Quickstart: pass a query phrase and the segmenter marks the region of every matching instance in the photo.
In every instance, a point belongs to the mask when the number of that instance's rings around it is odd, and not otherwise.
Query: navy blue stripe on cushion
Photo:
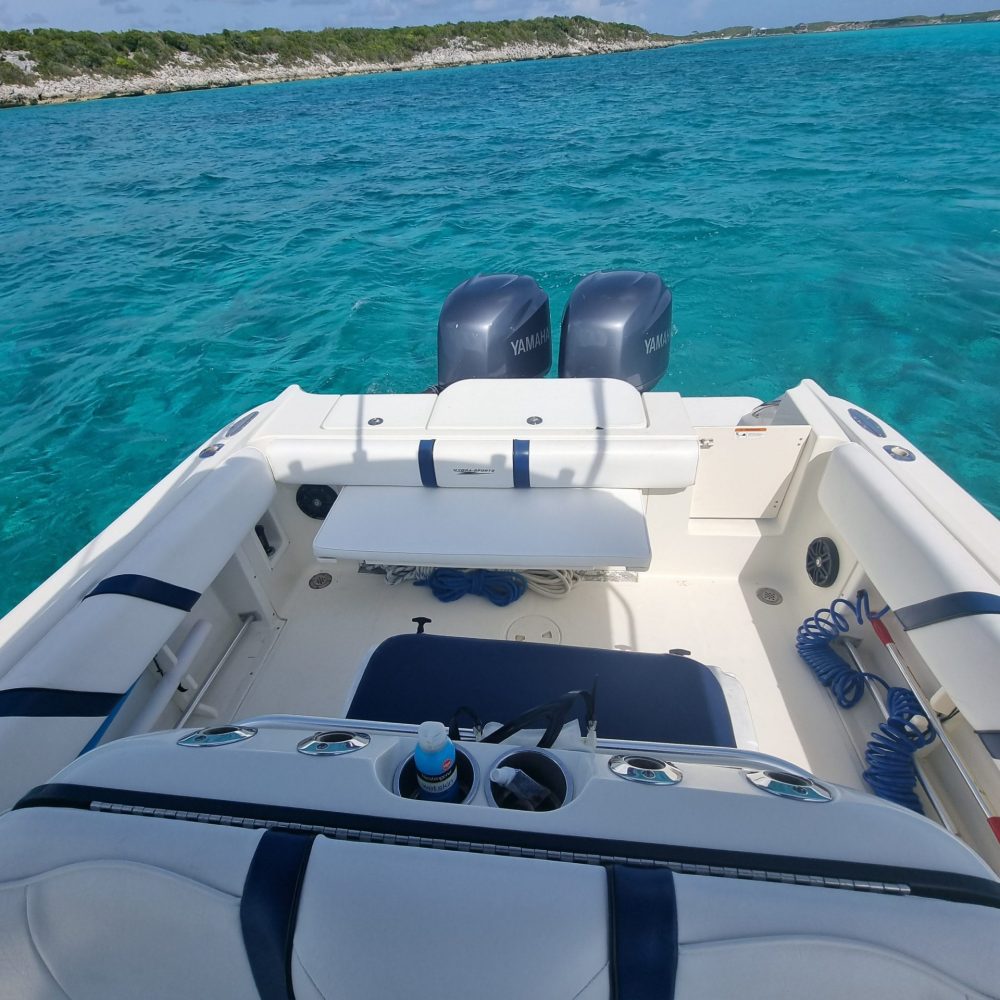
[[[512,459],[513,471],[513,483],[515,488],[530,488],[530,441],[523,439],[514,439]]]
[[[99,745],[105,734],[138,683],[139,677],[120,698],[118,700],[94,734],[77,756],[81,756]]]
[[[608,869],[611,986],[613,998],[624,1000],[673,1000],[679,948],[676,898],[673,874],[668,868],[643,868],[612,864]]]
[[[978,735],[992,758],[1000,760],[1000,731],[979,731]]]
[[[435,439],[422,439],[418,447],[418,466],[422,485],[426,487],[438,487],[434,463],[433,453],[435,443]]]
[[[0,691],[0,717],[94,717],[105,716],[112,711],[122,697],[121,692],[113,693],[44,688],[15,688]]]
[[[114,594],[128,596],[174,608],[186,612],[190,611],[201,595],[195,591],[142,575],[132,574],[124,574],[107,578],[97,585],[84,599],[100,595]]]
[[[896,617],[905,631],[936,624],[957,618],[985,614],[1000,614],[1000,595],[980,592],[956,592],[894,610]]]
[[[294,1000],[290,962],[301,887],[315,837],[267,830],[260,840],[248,870],[240,906],[240,921],[246,951],[261,1000]]]

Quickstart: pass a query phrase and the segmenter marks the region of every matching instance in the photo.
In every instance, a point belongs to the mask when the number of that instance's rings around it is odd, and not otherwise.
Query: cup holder
[[[366,733],[342,730],[319,731],[312,736],[301,741],[297,745],[298,752],[312,756],[337,756],[354,752],[367,746],[370,742],[370,736]]]
[[[539,749],[513,750],[494,761],[493,768],[508,767],[519,769],[550,791],[550,797],[535,808],[535,812],[552,811],[561,807],[572,798],[572,779],[557,757],[547,751]],[[486,795],[490,804],[503,809],[525,809],[519,799],[507,789],[491,780],[486,783]]]
[[[456,745],[456,757],[458,773],[459,798],[457,804],[468,802],[475,794],[478,784],[478,769],[471,757],[460,746]],[[393,793],[405,798],[419,799],[419,789],[413,755],[411,752],[396,770],[393,782]]]

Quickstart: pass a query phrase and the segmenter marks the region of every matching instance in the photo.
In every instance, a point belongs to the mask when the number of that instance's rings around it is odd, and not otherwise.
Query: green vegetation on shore
[[[331,28],[318,31],[286,31],[276,28],[197,35],[168,30],[107,32],[73,31],[45,28],[0,31],[0,85],[26,86],[84,75],[128,79],[186,65],[209,71],[214,67],[294,67],[327,61],[341,67],[362,64],[399,68],[426,53],[454,48],[467,53],[511,47],[548,46],[569,51],[581,44],[599,52],[603,44],[624,48],[788,34],[1000,21],[1000,10],[964,14],[916,15],[888,19],[845,22],[824,21],[766,28],[745,25],[675,36],[651,33],[635,25],[603,22],[580,16],[482,22],[464,22],[427,26],[386,28]]]
[[[422,53],[460,43],[465,48],[494,48],[518,44],[540,44],[568,46],[576,42],[615,43],[650,41],[658,37],[637,26],[596,21],[586,17],[576,16],[513,21],[448,23],[443,25],[380,29],[359,28],[327,29],[319,31],[284,31],[276,28],[197,35],[171,31],[88,32],[45,28],[0,31],[0,51],[24,52],[33,64],[33,73],[44,80],[87,74],[123,77],[150,73],[177,60],[192,57],[205,66],[260,61],[282,64],[311,61],[325,56],[337,63],[403,63]],[[0,61],[0,83],[30,83],[31,76],[13,63]]]

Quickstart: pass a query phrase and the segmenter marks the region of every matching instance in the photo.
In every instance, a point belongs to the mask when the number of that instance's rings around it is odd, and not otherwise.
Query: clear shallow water
[[[1000,24],[755,40],[616,56],[331,80],[0,112],[0,547],[5,557],[0,612],[7,610],[220,425],[294,381],[313,391],[420,391],[435,378],[436,314],[448,290],[472,273],[513,270],[533,274],[551,296],[555,323],[576,280],[598,268],[637,267],[659,271],[674,288],[676,333],[666,388],[692,394],[753,394],[767,399],[807,375],[895,423],[992,510],[1000,510]]]

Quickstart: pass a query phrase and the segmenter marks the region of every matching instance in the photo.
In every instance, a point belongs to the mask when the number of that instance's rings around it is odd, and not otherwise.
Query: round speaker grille
[[[296,502],[300,510],[309,517],[322,520],[328,515],[337,496],[336,491],[330,486],[314,484],[304,484],[299,487],[296,494]]]
[[[828,587],[833,585],[839,573],[839,554],[836,544],[829,537],[820,537],[813,540],[807,548],[806,565],[806,572],[812,582],[819,587]]]

